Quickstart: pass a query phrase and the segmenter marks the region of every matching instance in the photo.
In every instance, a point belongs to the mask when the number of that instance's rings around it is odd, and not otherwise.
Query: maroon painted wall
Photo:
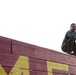
[[[76,74],[76,57],[74,56],[69,55],[58,52],[48,49],[40,47],[26,43],[18,41],[8,38],[0,36],[0,63],[8,75],[9,75],[10,72],[12,68],[16,62],[19,56],[25,56],[29,57],[29,63],[30,71],[30,75],[48,75],[47,66],[46,60],[47,61],[49,61],[58,63],[65,64],[69,66],[69,70],[68,72],[57,70],[54,69],[53,72],[54,75],[59,75],[72,74]]]

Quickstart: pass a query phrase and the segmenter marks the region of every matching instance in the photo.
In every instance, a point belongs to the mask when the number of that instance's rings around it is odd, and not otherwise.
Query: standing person
[[[61,48],[63,51],[69,54],[74,55],[76,56],[76,24],[74,23],[73,22],[70,26],[70,30],[67,31],[65,35],[65,37],[62,43]]]

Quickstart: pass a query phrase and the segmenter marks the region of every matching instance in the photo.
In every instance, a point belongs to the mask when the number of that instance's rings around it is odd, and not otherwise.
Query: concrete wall
[[[76,60],[75,56],[68,55],[61,53],[48,49],[44,48],[29,44],[22,42],[7,38],[0,36],[0,75],[76,75]]]

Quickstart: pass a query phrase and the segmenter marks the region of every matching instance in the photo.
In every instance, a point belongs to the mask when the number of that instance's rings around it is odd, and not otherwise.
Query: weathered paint
[[[13,75],[11,74],[16,75],[21,75],[21,74],[25,75],[29,75],[29,64],[28,57],[24,56],[19,56],[19,57],[14,66],[10,72],[9,75]],[[0,66],[0,75],[7,75],[6,71],[4,70],[2,66]]]
[[[69,69],[68,65],[59,63],[47,61],[47,67],[48,75],[53,75],[52,72],[53,74],[52,70],[55,69],[66,71],[69,71]]]
[[[8,38],[0,37],[0,75],[56,75],[71,74],[76,74],[76,70],[75,72],[76,66],[76,58],[73,56],[67,55],[62,53],[56,52],[55,51],[44,48],[29,44],[14,40]]]
[[[0,64],[0,75],[7,75],[7,74],[2,66]]]
[[[29,64],[28,57],[24,56],[19,56],[19,57],[17,61],[11,71],[9,75],[12,75],[13,72],[13,75],[21,75],[21,74],[25,75],[29,75]],[[27,69],[28,69],[28,70],[27,71]]]
[[[26,75],[30,75],[30,71],[29,64],[30,63],[28,59],[30,59],[28,57],[24,56],[19,56],[19,57],[14,66],[11,70],[9,74],[9,75],[13,75],[11,74],[16,75],[22,75],[20,74]],[[46,60],[47,64],[46,63],[47,67],[48,75],[52,75],[53,71],[52,73],[52,69],[57,69],[67,71],[69,71],[68,66],[69,65],[63,64],[58,63],[47,61]],[[7,74],[3,68],[4,67],[0,66],[0,75],[7,75]]]

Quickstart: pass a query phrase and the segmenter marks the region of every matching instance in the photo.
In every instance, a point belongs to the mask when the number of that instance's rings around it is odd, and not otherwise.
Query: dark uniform
[[[67,32],[64,39],[62,43],[62,46],[61,47],[63,51],[68,53],[69,54],[76,55],[76,32],[72,31],[74,30],[71,30],[67,31]]]

